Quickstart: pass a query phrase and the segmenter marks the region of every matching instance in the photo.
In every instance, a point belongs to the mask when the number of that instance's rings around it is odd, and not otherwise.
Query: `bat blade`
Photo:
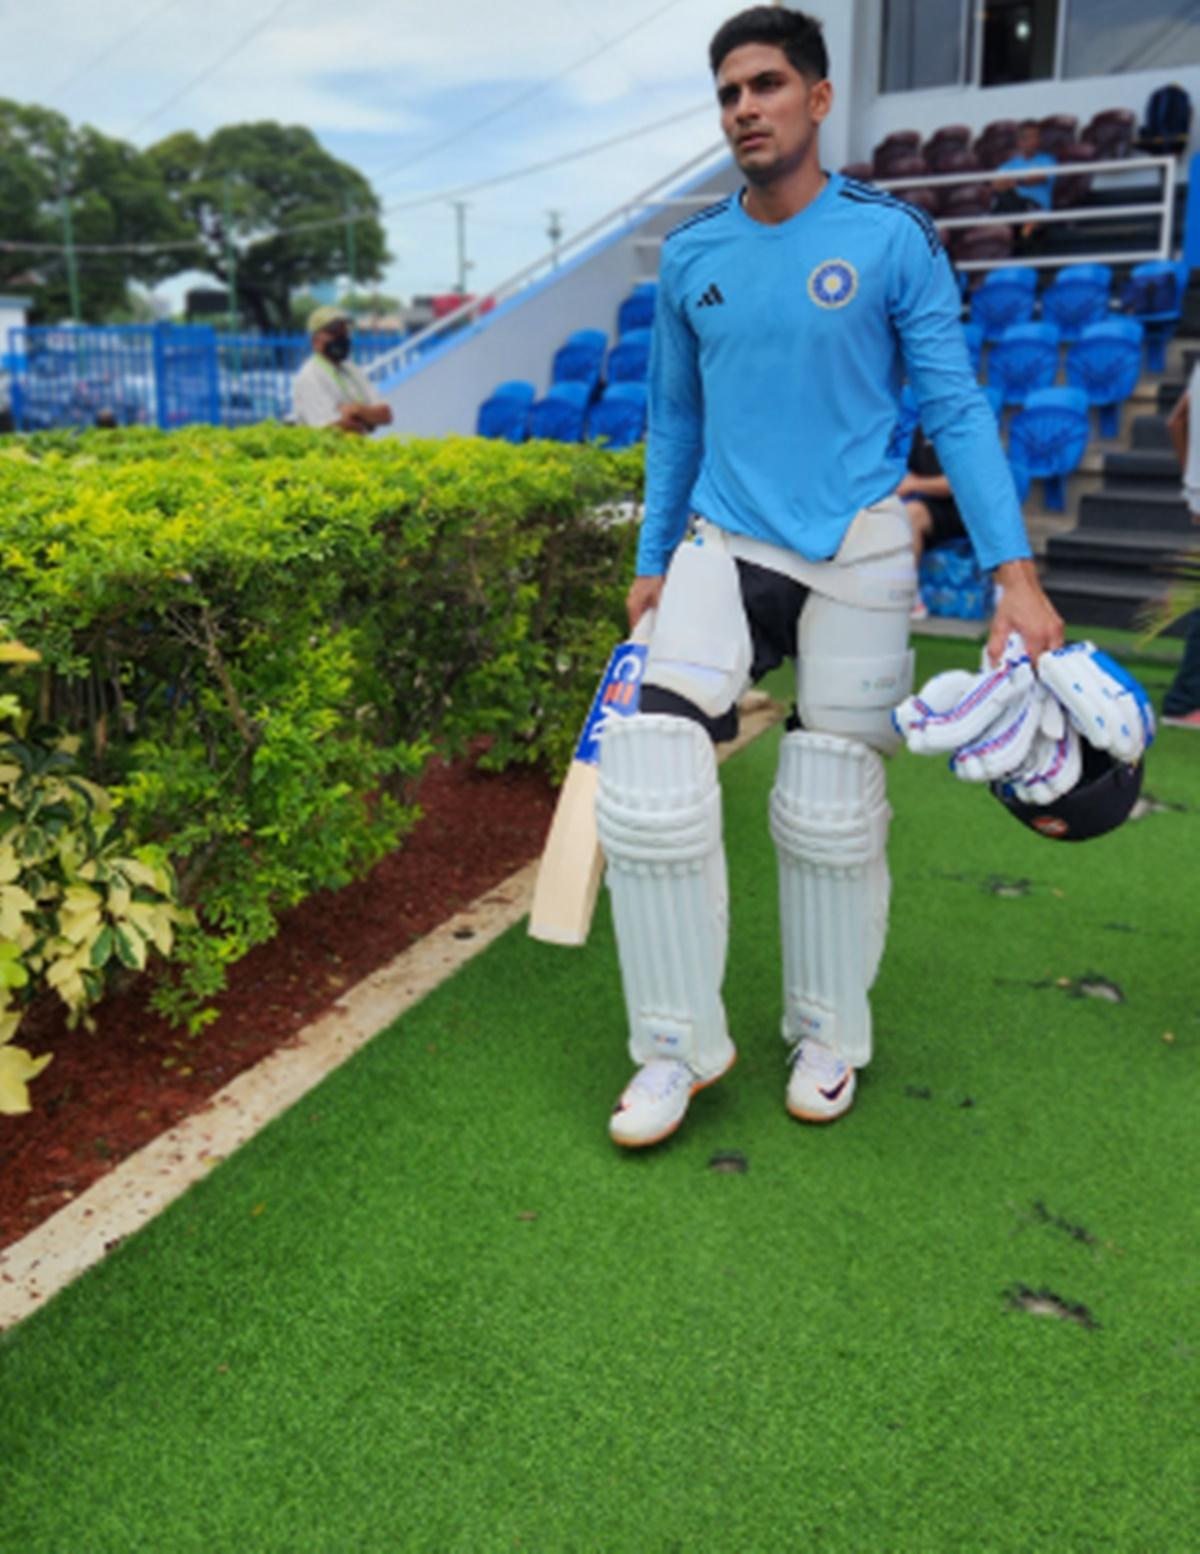
[[[598,784],[599,741],[606,726],[616,719],[630,716],[637,711],[650,623],[644,617],[634,638],[618,644],[602,677],[560,793],[539,866],[528,930],[535,939],[567,946],[582,946],[587,940],[603,871],[603,859],[597,834],[595,803]]]

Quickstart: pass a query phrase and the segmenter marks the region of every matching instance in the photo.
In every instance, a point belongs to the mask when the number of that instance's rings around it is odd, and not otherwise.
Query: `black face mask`
[[[323,353],[327,359],[336,364],[340,364],[348,359],[351,353],[351,341],[347,335],[334,336],[324,344]]]

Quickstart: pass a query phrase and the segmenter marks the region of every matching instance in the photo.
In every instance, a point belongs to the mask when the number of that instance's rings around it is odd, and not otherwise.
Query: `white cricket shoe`
[[[792,1116],[807,1122],[829,1122],[843,1115],[853,1104],[856,1086],[856,1071],[821,1042],[807,1038],[797,1044],[792,1053],[792,1067],[786,1095],[787,1109]]]
[[[614,1142],[624,1147],[637,1148],[652,1145],[671,1135],[682,1123],[692,1096],[724,1075],[736,1060],[736,1051],[730,1042],[730,1056],[725,1068],[708,1079],[699,1079],[684,1062],[673,1059],[655,1059],[640,1068],[621,1095],[609,1119],[609,1132]]]

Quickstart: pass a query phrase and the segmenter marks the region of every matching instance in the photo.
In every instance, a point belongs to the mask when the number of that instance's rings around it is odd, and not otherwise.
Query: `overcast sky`
[[[466,223],[471,289],[484,291],[547,249],[547,210],[557,209],[568,237],[719,139],[705,49],[715,27],[738,6],[737,0],[586,0],[368,0],[336,5],[318,0],[0,0],[0,96],[45,106],[143,147],[182,128],[204,135],[225,124],[265,119],[308,126],[327,149],[367,174],[385,206],[512,170],[698,108],[694,115],[579,161],[470,196]],[[386,216],[393,262],[384,287],[402,296],[451,289],[456,277],[455,216],[447,203]]]

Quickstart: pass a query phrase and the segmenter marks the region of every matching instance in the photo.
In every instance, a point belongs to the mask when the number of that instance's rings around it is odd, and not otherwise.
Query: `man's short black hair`
[[[802,12],[779,6],[758,5],[742,11],[723,23],[711,40],[709,52],[711,70],[715,77],[726,56],[733,50],[748,44],[764,44],[780,48],[794,69],[810,81],[824,80],[829,74],[828,54],[819,21]]]

